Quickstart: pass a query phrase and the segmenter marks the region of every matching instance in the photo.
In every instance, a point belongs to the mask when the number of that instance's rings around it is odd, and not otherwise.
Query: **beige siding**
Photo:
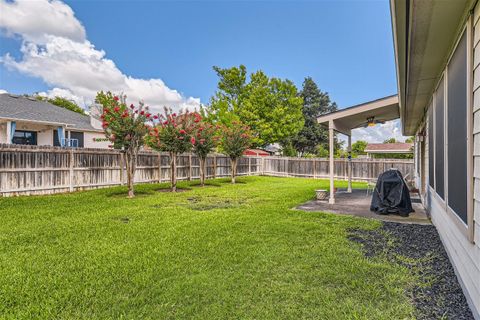
[[[102,132],[84,132],[84,147],[87,148],[108,148],[111,143],[111,142],[107,140],[105,141],[106,135]]]
[[[474,231],[473,243],[469,241],[467,228],[463,224],[453,213],[447,212],[447,207],[434,196],[435,191],[428,187],[429,193],[428,199],[426,205],[432,217],[432,221],[437,228],[457,274],[476,319],[480,319],[480,6],[476,6],[474,15],[473,69],[473,113],[472,117],[473,121],[473,138],[474,148],[473,152],[474,178]],[[426,157],[428,158],[428,139],[426,137]],[[432,164],[431,160],[427,159],[427,166]],[[425,172],[428,176],[428,167]]]
[[[461,224],[454,221],[456,217],[446,211],[446,209],[432,194],[430,197],[430,208],[433,222],[436,226],[439,232],[458,275],[470,304],[476,317],[480,317],[480,6],[475,7],[474,21],[473,64],[474,68],[473,73],[473,116],[474,170],[474,228],[476,231],[474,234],[474,244],[468,240],[466,229]]]

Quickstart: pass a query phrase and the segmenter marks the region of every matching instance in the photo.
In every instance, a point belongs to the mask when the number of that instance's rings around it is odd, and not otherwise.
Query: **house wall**
[[[19,130],[33,131],[37,132],[37,145],[52,145],[53,143],[53,133],[54,127],[49,125],[37,124],[21,122],[17,121],[16,125],[16,129]]]
[[[473,139],[473,153],[467,154],[473,161],[473,177],[466,177],[473,180],[473,190],[467,190],[473,193],[473,221],[470,220],[468,226],[456,216],[448,206],[448,190],[446,195],[447,203],[439,197],[434,189],[429,186],[428,166],[434,165],[433,159],[429,159],[428,149],[432,147],[428,143],[428,136],[425,140],[425,152],[421,155],[417,147],[414,153],[418,156],[424,156],[426,161],[425,175],[427,176],[427,196],[424,203],[431,216],[432,221],[439,233],[467,299],[476,319],[480,319],[480,6],[476,5],[471,26],[473,26],[471,41],[467,41],[467,49],[472,55],[472,67],[467,67],[467,72],[472,79],[473,83],[467,93],[473,100],[473,110],[469,110],[467,117],[471,117],[473,124],[473,135],[469,137]],[[455,188],[450,184],[446,181],[445,188]],[[469,236],[473,229],[473,238]],[[416,183],[421,183],[419,176]]]
[[[106,139],[105,134],[102,132],[84,132],[84,147],[87,148],[109,148],[109,145],[111,145],[110,141]]]

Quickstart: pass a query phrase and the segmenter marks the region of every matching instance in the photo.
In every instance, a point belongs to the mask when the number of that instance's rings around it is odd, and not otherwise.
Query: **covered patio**
[[[408,217],[402,217],[396,214],[380,215],[370,211],[371,193],[367,194],[366,190],[359,189],[355,189],[349,192],[342,190],[336,193],[337,203],[333,204],[324,201],[316,200],[312,200],[297,207],[298,210],[311,211],[318,211],[343,215],[349,215],[392,222],[427,225],[432,223],[431,222],[422,204],[418,195],[412,195],[412,206],[415,211],[410,213]]]
[[[323,115],[317,118],[318,123],[328,127],[329,131],[329,171],[330,187],[329,204],[335,204],[334,173],[334,142],[335,132],[343,134],[347,136],[348,146],[347,145],[348,155],[348,185],[347,192],[351,194],[352,190],[351,184],[352,176],[351,155],[352,135],[351,131],[356,128],[371,127],[377,124],[381,124],[387,121],[398,119],[400,116],[398,94],[386,97],[350,107],[331,113]]]

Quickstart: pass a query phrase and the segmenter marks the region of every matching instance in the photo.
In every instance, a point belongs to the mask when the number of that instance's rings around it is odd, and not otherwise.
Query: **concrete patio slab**
[[[295,208],[297,209],[307,211],[318,211],[337,214],[343,214],[394,222],[416,224],[431,224],[431,222],[427,215],[425,210],[419,199],[415,194],[411,194],[412,200],[412,205],[415,212],[410,213],[409,217],[402,217],[396,214],[380,215],[370,211],[371,193],[367,195],[366,190],[354,189],[351,194],[345,191],[338,191],[335,195],[336,204],[329,204],[327,199],[326,201],[312,200]]]

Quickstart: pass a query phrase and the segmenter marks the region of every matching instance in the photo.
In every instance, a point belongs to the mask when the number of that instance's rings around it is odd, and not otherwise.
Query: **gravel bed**
[[[405,266],[420,280],[409,289],[407,294],[411,297],[415,307],[415,318],[420,319],[444,319],[467,320],[474,319],[445,250],[434,225],[425,225],[405,224],[390,222],[382,222],[382,226],[374,230],[350,229],[348,236],[350,240],[361,244],[366,257],[372,258],[378,256],[384,257],[394,263]]]

